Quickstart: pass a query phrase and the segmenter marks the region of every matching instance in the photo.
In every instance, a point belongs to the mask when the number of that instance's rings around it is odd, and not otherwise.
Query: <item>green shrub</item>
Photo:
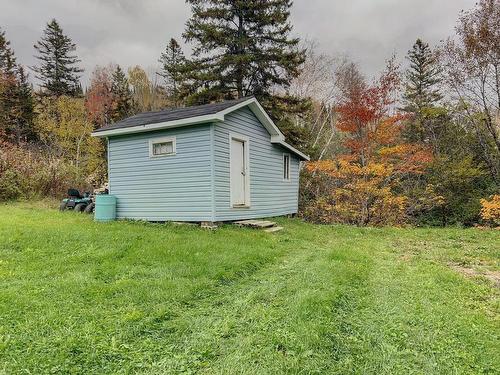
[[[18,184],[18,176],[14,170],[6,170],[0,177],[0,201],[13,200],[18,199],[21,195],[21,191]]]
[[[18,146],[2,143],[0,149],[0,201],[19,199],[29,199],[45,197],[54,197],[59,198],[65,195],[68,188],[72,187],[84,190],[90,190],[92,187],[85,179],[86,174],[69,161],[53,156],[49,152],[39,148]]]

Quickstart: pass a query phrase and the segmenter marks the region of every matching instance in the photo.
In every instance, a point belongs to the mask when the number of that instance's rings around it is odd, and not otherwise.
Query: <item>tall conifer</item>
[[[115,104],[112,115],[112,121],[119,121],[131,115],[133,111],[133,100],[131,91],[129,85],[128,81],[125,74],[119,65],[118,65],[113,73],[112,78],[112,82],[111,91],[114,97],[114,102]]]
[[[36,73],[36,77],[41,81],[41,86],[44,90],[46,94],[58,97],[62,95],[76,96],[81,95],[81,87],[79,83],[80,73],[84,71],[76,65],[80,62],[75,52],[77,47],[72,41],[70,37],[66,36],[57,21],[54,19],[48,23],[40,40],[34,46],[37,52],[36,58],[39,60],[39,65],[32,68]]]
[[[34,115],[32,89],[22,66],[17,64],[14,52],[10,46],[10,41],[5,37],[5,32],[0,29],[0,85],[2,86],[0,92],[0,122],[2,127],[0,130],[1,136],[12,142],[31,141],[36,138],[33,128],[33,121]]]
[[[179,106],[180,102],[179,98],[180,96],[180,90],[184,81],[183,80],[183,74],[187,61],[179,44],[174,38],[171,38],[165,50],[161,55],[159,61],[162,65],[161,71],[159,74],[164,78],[165,84],[165,91],[175,106]]]
[[[292,79],[298,75],[305,58],[305,52],[299,48],[299,39],[290,36],[292,29],[289,19],[292,0],[275,0],[271,1],[253,0],[187,0],[192,10],[192,15],[187,23],[184,35],[186,42],[193,42],[193,57],[188,76],[192,91],[188,96],[188,103],[201,103],[226,99],[240,98],[252,95],[257,97],[276,120],[282,120],[284,114],[291,113],[304,102],[285,93]]]
[[[16,59],[13,51],[10,45],[10,41],[6,39],[5,32],[0,27],[0,71],[5,74],[14,74],[16,66]]]
[[[436,152],[438,147],[438,140],[443,122],[446,122],[446,114],[444,110],[438,106],[439,102],[443,97],[439,88],[442,79],[441,75],[441,71],[436,54],[430,48],[428,44],[419,39],[417,39],[411,50],[408,53],[407,58],[410,63],[405,75],[405,89],[403,95],[403,110],[413,116],[408,122],[405,133],[406,137],[412,141],[431,144]]]
[[[428,44],[419,39],[417,39],[411,50],[408,53],[407,59],[409,60],[410,66],[406,73],[405,90],[403,98],[405,105],[405,110],[412,112],[417,112],[423,109],[435,106],[442,98],[438,85],[441,81],[441,70],[437,62],[437,58],[430,48]]]

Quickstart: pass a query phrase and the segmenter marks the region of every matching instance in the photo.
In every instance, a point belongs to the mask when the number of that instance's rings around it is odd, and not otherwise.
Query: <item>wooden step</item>
[[[276,226],[276,223],[270,221],[264,220],[240,220],[242,221],[237,221],[233,223],[239,226],[243,226],[255,228],[270,228]]]

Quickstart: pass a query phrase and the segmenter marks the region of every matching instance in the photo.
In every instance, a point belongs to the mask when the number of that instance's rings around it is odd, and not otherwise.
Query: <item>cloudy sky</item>
[[[81,65],[86,70],[83,79],[85,86],[93,66],[98,64],[117,63],[125,67],[140,65],[153,74],[157,66],[157,60],[168,39],[175,36],[180,41],[186,19],[190,16],[189,6],[182,0],[0,0],[0,24],[11,41],[20,62],[30,66],[35,62],[33,44],[40,36],[48,20],[55,17],[78,47],[77,52],[82,61]],[[370,76],[377,73],[383,68],[385,60],[394,53],[401,59],[416,38],[420,37],[434,45],[453,33],[453,29],[460,10],[472,8],[476,0],[295,0],[292,10],[292,22],[294,26],[294,33],[303,38],[315,40],[322,51],[334,55],[346,54],[359,64],[366,75]]]

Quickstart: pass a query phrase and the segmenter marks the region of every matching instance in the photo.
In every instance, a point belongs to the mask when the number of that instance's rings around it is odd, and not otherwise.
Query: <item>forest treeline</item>
[[[94,67],[88,87],[82,87],[80,78],[82,73],[75,43],[55,19],[48,22],[40,38],[34,45],[35,65],[27,68],[17,60],[6,30],[0,29],[0,200],[25,199],[47,196],[59,197],[70,186],[88,189],[106,181],[106,155],[103,141],[89,136],[93,130],[140,112],[208,103],[254,95],[260,101],[286,136],[288,142],[312,157],[303,168],[300,197],[301,215],[314,222],[327,223],[337,222],[361,225],[447,225],[500,224],[500,0],[483,0],[459,15],[454,34],[438,45],[431,46],[423,40],[409,41],[409,52],[403,61],[389,55],[387,64],[378,77],[368,79],[348,57],[323,54],[315,43],[292,36],[289,0],[232,2],[217,0],[187,0],[192,12],[182,37],[193,53],[186,57],[177,39],[171,38],[159,55],[160,70],[151,78],[140,65],[126,69],[116,64]],[[35,89],[28,78],[32,78],[38,83]]]

